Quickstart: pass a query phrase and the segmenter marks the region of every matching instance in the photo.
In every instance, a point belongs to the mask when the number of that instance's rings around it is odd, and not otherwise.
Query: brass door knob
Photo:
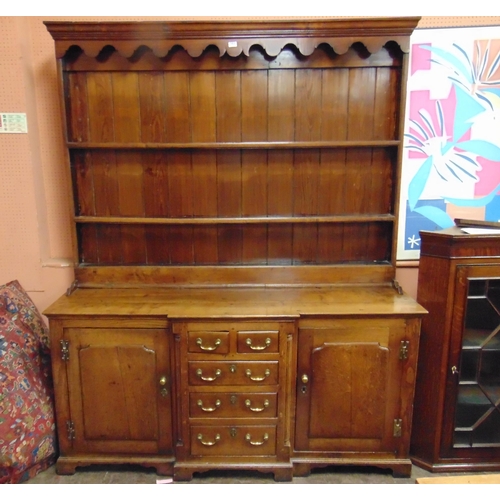
[[[308,383],[309,379],[307,375],[308,374],[303,374],[301,378],[301,380],[304,384]]]

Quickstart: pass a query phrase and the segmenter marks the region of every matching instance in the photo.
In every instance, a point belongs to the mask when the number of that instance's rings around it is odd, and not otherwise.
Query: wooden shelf
[[[392,222],[396,219],[393,215],[385,214],[375,214],[373,215],[322,216],[294,216],[230,217],[187,217],[183,218],[141,217],[127,217],[75,216],[73,220],[77,223],[90,224],[146,224],[199,225],[230,224],[299,224],[322,223],[349,223],[358,222],[362,223],[371,222]]]
[[[316,149],[343,148],[360,148],[383,147],[395,147],[399,146],[401,141],[397,140],[346,140],[344,141],[257,141],[235,142],[187,142],[153,143],[131,142],[67,142],[67,147],[71,149],[184,149],[226,149],[230,150],[237,149]]]

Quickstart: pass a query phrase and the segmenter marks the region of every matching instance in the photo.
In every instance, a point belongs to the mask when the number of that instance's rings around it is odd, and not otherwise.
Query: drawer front
[[[276,426],[195,426],[191,426],[191,456],[237,456],[276,455]]]
[[[277,416],[277,393],[228,393],[214,392],[206,393],[202,392],[200,393],[190,393],[190,417],[201,418],[199,417],[216,418],[242,418],[257,417],[272,418]]]
[[[229,341],[230,336],[229,331],[219,330],[198,330],[194,331],[188,331],[188,353],[195,353],[218,354],[227,354],[229,351],[230,342]]]
[[[237,351],[240,353],[279,353],[279,330],[239,330],[237,333]]]
[[[224,385],[274,385],[278,384],[279,376],[279,361],[261,361],[255,362],[237,361],[233,362],[201,361],[188,361],[189,384],[194,386],[205,385],[219,386]]]

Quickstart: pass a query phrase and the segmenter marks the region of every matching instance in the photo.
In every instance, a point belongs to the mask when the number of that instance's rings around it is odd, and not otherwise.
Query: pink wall
[[[0,112],[27,113],[28,134],[0,134],[0,168],[2,173],[0,187],[0,285],[17,278],[42,311],[64,292],[73,280],[72,259],[71,214],[68,173],[63,142],[53,41],[43,24],[43,20],[100,20],[95,17],[15,17],[0,17],[0,72],[3,78],[0,87]],[[500,17],[462,17],[423,17],[419,27],[500,24]],[[398,267],[397,279],[407,293],[416,298],[418,267]],[[105,20],[151,20],[151,17],[106,17]],[[177,20],[190,18],[176,16]]]

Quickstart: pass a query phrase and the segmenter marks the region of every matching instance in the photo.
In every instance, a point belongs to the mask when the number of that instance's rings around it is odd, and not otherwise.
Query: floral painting
[[[455,217],[500,222],[500,31],[491,28],[465,28],[425,30],[416,30],[412,37],[408,81],[399,224],[398,260],[419,259],[420,230],[438,230],[453,226]]]

